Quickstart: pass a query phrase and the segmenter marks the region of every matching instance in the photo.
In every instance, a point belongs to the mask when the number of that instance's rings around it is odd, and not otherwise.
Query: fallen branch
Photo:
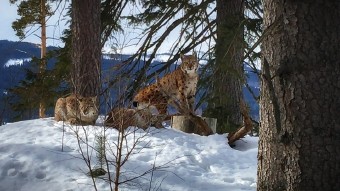
[[[241,111],[241,113],[244,119],[244,124],[240,128],[233,132],[228,134],[228,144],[230,145],[234,143],[236,141],[244,137],[248,132],[252,130],[253,126],[253,123],[249,115],[249,110],[243,100],[240,105]]]

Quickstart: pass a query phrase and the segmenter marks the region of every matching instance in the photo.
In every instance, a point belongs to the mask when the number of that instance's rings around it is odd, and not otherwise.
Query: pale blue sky
[[[11,27],[13,21],[20,17],[17,14],[17,5],[13,5],[9,3],[9,0],[0,0],[0,40],[6,39],[13,41],[19,41],[19,38],[15,35],[15,31]],[[64,46],[59,39],[62,33],[65,28],[66,23],[63,14],[64,16],[66,12],[64,7],[68,8],[68,4],[64,5],[66,1],[61,1],[63,2],[52,17],[48,19],[47,24],[47,38],[48,36],[47,45],[50,46]],[[139,42],[137,38],[139,37],[143,29],[144,28],[139,27],[135,28],[127,23],[123,23],[124,34],[118,34],[115,39],[115,47],[119,53],[134,53],[140,47],[135,44]],[[166,40],[159,50],[159,53],[169,52],[169,50],[180,32],[180,28],[176,28]],[[40,45],[40,30],[38,26],[34,26],[30,31],[36,31],[34,36],[31,32],[27,33],[30,34],[22,41],[35,43]],[[133,12],[141,8],[135,8],[136,4],[128,7],[123,12]],[[109,40],[104,48],[106,52],[112,52],[110,46],[111,42]],[[57,7],[57,3],[52,5],[53,12]],[[30,30],[30,27],[26,28]]]
[[[0,3],[0,24],[0,40],[4,40],[5,39],[13,41],[19,41],[19,38],[15,35],[15,31],[13,30],[11,26],[13,21],[20,17],[17,14],[17,5],[13,5],[9,3],[9,0],[1,0]],[[61,8],[62,10],[62,6],[60,6],[58,10],[56,15],[50,18],[47,22],[48,27],[47,30],[48,39],[47,44],[50,46],[63,46],[63,45],[60,40],[58,40],[61,35],[65,25],[65,21],[59,19],[60,13]],[[31,34],[26,38],[22,41],[36,43],[40,43],[40,39],[35,35],[41,36],[39,35],[40,31],[37,27],[33,27],[30,31],[36,31],[35,33],[36,35],[32,34],[28,33],[29,34]],[[30,27],[27,28],[30,29]],[[50,39],[53,38],[55,39]]]
[[[0,14],[1,12],[0,21],[1,25],[0,34],[0,39],[16,40],[20,40],[15,36],[15,33],[13,29],[11,27],[11,23],[15,20],[17,16],[16,11],[16,6],[14,5],[10,5],[9,1],[7,0],[2,0],[0,3]]]

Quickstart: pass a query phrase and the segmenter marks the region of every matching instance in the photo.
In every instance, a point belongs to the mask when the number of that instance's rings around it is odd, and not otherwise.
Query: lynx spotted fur
[[[174,106],[179,112],[183,114],[192,113],[194,109],[194,105],[196,90],[198,79],[198,61],[195,55],[181,55],[182,64],[174,71],[166,75],[155,83],[140,90],[135,96],[133,100],[133,105],[139,109],[149,108],[152,109],[156,108],[160,114],[166,114],[168,104]]]
[[[163,128],[162,123],[165,117],[164,116],[154,115],[147,109],[137,110],[139,109],[123,108],[113,108],[107,116],[106,121],[105,119],[104,125],[107,126],[115,128],[119,130],[123,129],[127,129],[128,127],[133,126],[141,128],[145,130],[149,127],[153,126],[157,128]]]

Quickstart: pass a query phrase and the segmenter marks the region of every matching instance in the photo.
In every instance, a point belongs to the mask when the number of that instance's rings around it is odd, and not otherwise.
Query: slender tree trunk
[[[242,123],[242,118],[240,110],[240,101],[242,97],[243,62],[243,55],[244,51],[243,42],[243,32],[244,28],[242,23],[244,12],[244,4],[243,0],[217,0],[217,31],[216,54],[216,61],[213,69],[214,71],[212,89],[212,99],[208,101],[208,109],[206,114],[211,117],[217,118],[217,132],[221,133],[235,131]]]
[[[73,0],[72,3],[72,61],[73,67],[72,74],[73,92],[86,97],[99,95],[98,94],[100,87],[100,69],[101,55],[100,32],[100,0]]]
[[[292,1],[264,0],[264,32],[265,36],[262,46],[263,57],[262,62],[263,76],[261,80],[261,90],[260,113],[261,121],[258,157],[258,190],[280,191],[284,190],[309,191],[340,190],[340,116],[340,22],[340,1],[332,0]]]
[[[39,73],[42,74],[45,72],[46,68],[46,46],[46,0],[41,0],[41,16],[40,14],[41,20],[40,18],[41,26],[41,58],[40,69]],[[47,116],[45,114],[46,106],[46,105],[43,99],[40,101],[39,110],[39,118],[43,118]]]

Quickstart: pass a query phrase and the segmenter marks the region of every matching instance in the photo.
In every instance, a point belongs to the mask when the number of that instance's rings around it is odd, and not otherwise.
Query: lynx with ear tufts
[[[97,97],[83,97],[78,95],[72,94],[71,95],[65,98],[59,98],[56,103],[55,110],[55,120],[58,121],[67,121],[71,124],[76,125],[94,125],[98,117]]]
[[[157,80],[157,82],[140,90],[135,96],[133,100],[133,105],[139,109],[150,108],[156,108],[160,114],[166,114],[167,108],[168,103],[176,108],[177,108],[180,113],[185,114],[189,112],[193,112],[194,108],[194,104],[197,84],[198,80],[198,61],[195,55],[181,55],[182,64],[174,71]]]

